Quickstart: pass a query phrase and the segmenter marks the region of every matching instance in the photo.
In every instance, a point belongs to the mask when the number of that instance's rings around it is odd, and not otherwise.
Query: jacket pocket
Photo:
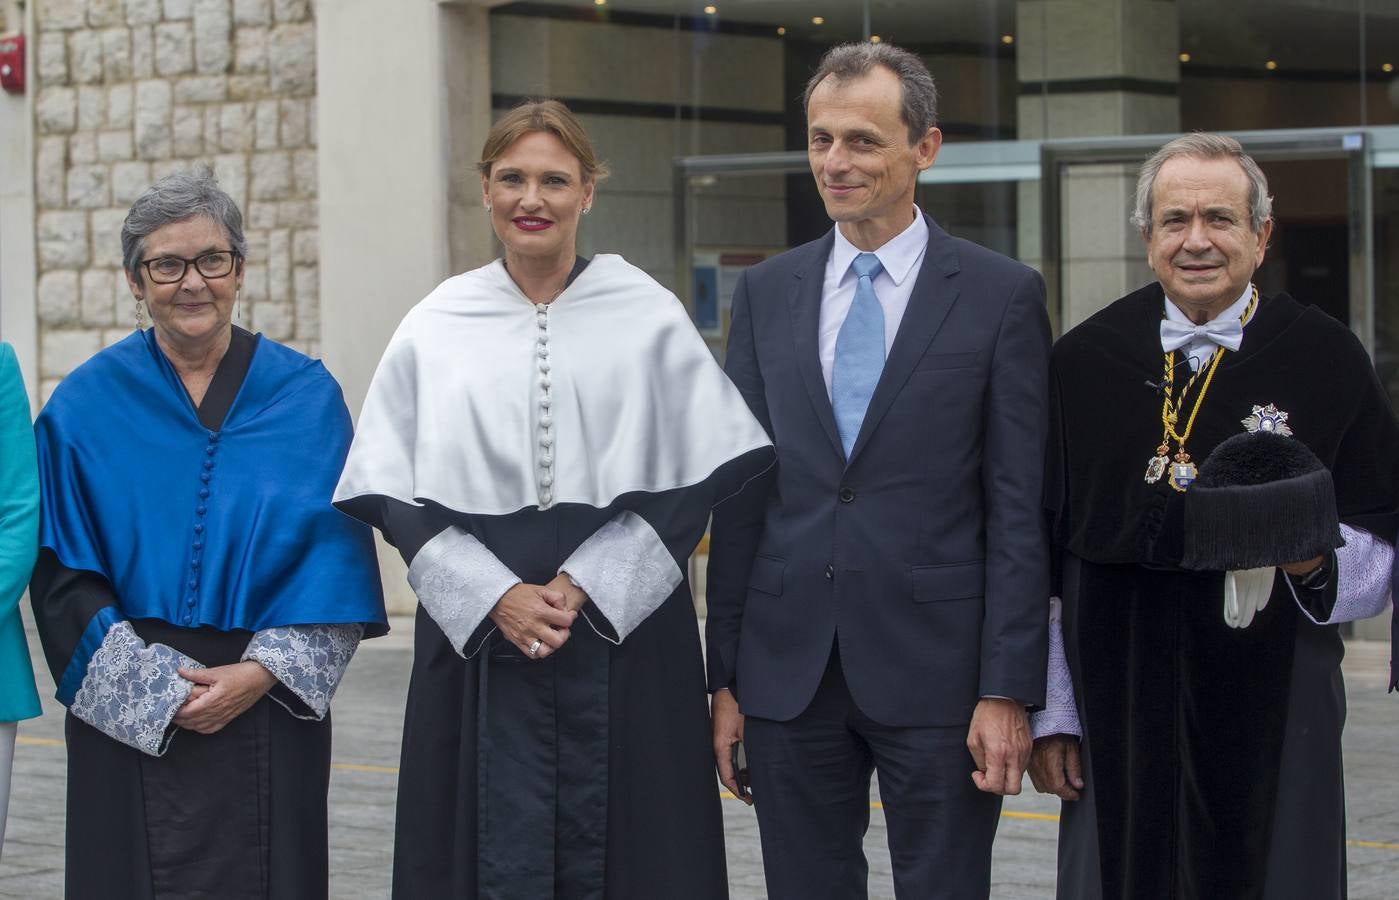
[[[757,591],[775,596],[781,596],[783,592],[783,583],[786,564],[784,560],[773,557],[758,555],[754,560],[749,580],[749,588]]]
[[[970,562],[929,566],[912,566],[912,592],[914,601],[921,603],[982,597],[984,593],[984,559]]]
[[[915,367],[915,371],[942,370],[972,367],[975,363],[979,354],[978,350],[968,352],[942,353],[927,353],[920,359]]]

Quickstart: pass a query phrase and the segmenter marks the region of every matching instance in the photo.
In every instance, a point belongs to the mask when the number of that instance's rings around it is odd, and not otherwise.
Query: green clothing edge
[[[41,709],[19,607],[37,555],[39,492],[35,442],[27,395],[14,350],[9,344],[0,343],[0,723],[36,717]]]

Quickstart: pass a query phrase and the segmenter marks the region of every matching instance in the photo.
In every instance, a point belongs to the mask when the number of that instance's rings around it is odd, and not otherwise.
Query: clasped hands
[[[210,668],[178,668],[179,676],[194,683],[194,687],[173,718],[173,725],[203,734],[214,734],[251,707],[276,684],[276,678],[257,661],[247,660],[238,663]]]
[[[502,634],[528,658],[541,659],[559,650],[571,635],[570,629],[580,609],[588,599],[587,593],[574,584],[567,574],[561,572],[546,585],[520,583],[508,589],[488,615]]]

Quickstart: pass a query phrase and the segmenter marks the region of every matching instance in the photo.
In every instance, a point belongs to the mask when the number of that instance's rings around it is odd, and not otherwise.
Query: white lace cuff
[[[467,643],[504,593],[522,581],[473,535],[461,528],[453,526],[445,529],[421,548],[409,565],[408,580],[423,607],[442,631],[458,654],[468,659],[478,651],[493,628],[474,647],[468,648]]]
[[[362,636],[363,626],[359,623],[298,625],[262,629],[254,634],[240,659],[257,661],[311,710],[310,716],[273,695],[268,694],[294,717],[319,721],[324,719],[333,696]]]
[[[1390,599],[1390,582],[1395,550],[1394,546],[1364,530],[1342,524],[1341,531],[1345,545],[1336,550],[1336,569],[1332,576],[1336,578],[1337,598],[1329,618],[1318,621],[1298,596],[1290,575],[1285,579],[1299,608],[1309,621],[1320,626],[1368,618],[1382,613]]]
[[[1030,722],[1032,738],[1037,739],[1057,734],[1064,734],[1082,737],[1082,730],[1076,707],[1072,679],[1066,655],[1062,626],[1062,601],[1057,596],[1050,599],[1049,648],[1046,706],[1043,710],[1031,713]]]
[[[610,634],[588,618],[589,624],[599,635],[617,645],[665,601],[682,581],[683,574],[663,542],[649,523],[632,511],[623,511],[606,523],[576,549],[559,569],[585,591],[616,634]]]
[[[117,741],[153,756],[163,755],[173,734],[169,725],[195,685],[177,674],[177,667],[202,668],[202,664],[168,646],[159,643],[148,645],[137,635],[129,622],[121,621],[111,627],[92,656],[70,709],[77,718]]]

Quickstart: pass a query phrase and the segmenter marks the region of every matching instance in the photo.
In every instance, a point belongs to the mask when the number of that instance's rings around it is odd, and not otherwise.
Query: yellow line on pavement
[[[334,762],[330,768],[345,771],[386,774],[396,774],[401,770],[396,766]],[[1061,816],[1045,813],[1014,811],[1001,811],[1001,818],[1037,821],[1058,822]],[[1346,840],[1346,846],[1358,848],[1399,851],[1399,843],[1393,842],[1354,840]],[[16,744],[51,747],[64,747],[64,741],[59,739],[22,736],[17,736]],[[727,789],[720,789],[721,797],[728,800],[737,800]],[[870,808],[883,810],[884,806],[880,801],[871,801]]]

